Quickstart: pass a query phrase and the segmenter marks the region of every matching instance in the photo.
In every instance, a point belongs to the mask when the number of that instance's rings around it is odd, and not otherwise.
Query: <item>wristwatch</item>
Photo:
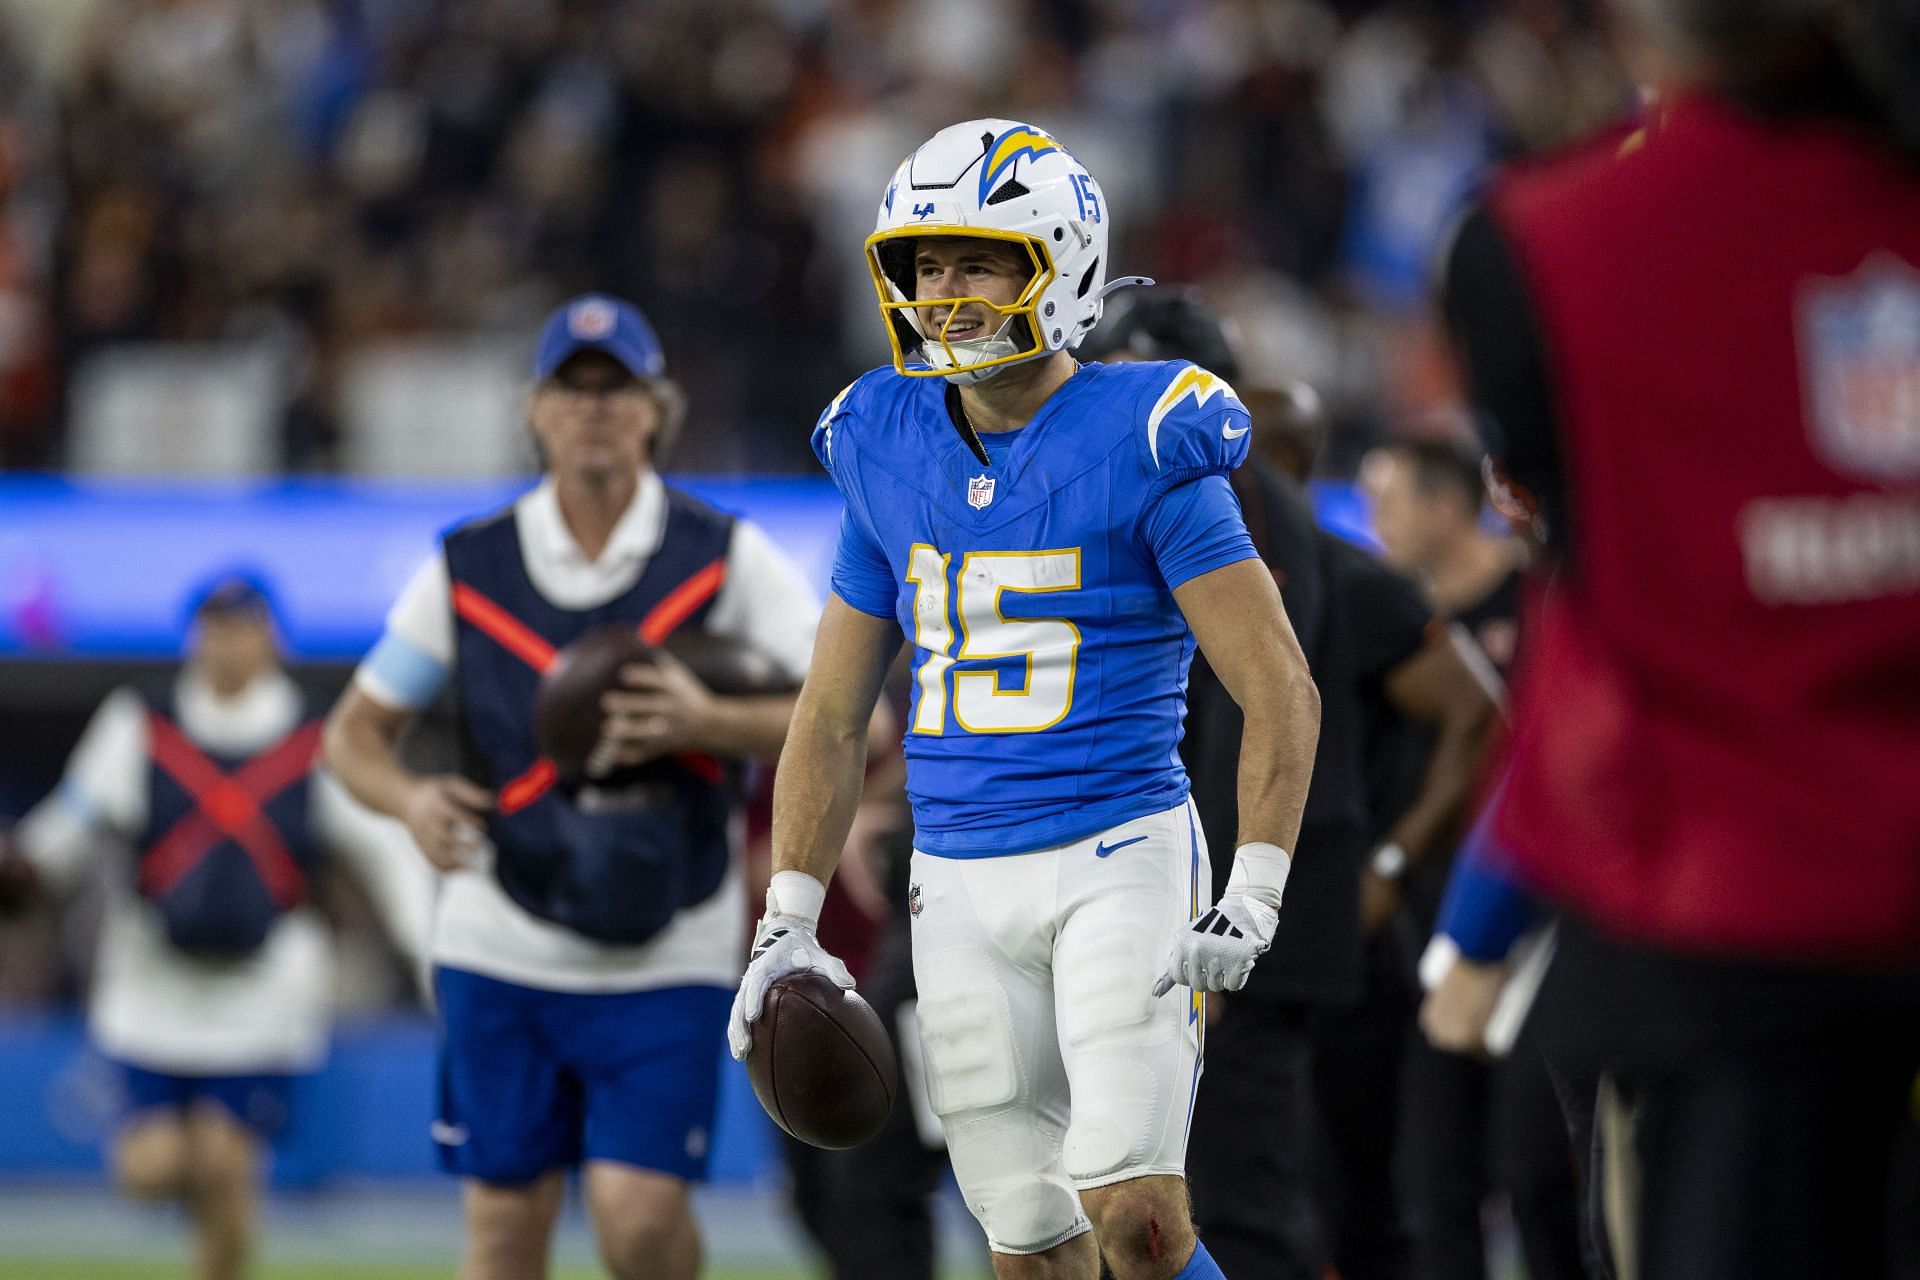
[[[1391,882],[1396,881],[1404,874],[1409,864],[1407,855],[1403,847],[1397,843],[1388,843],[1377,848],[1370,859],[1369,866],[1372,872],[1381,879]]]

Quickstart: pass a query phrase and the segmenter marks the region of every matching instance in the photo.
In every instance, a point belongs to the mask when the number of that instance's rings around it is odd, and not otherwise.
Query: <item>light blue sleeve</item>
[[[388,631],[359,667],[356,678],[376,700],[397,708],[418,711],[429,707],[445,686],[451,675],[450,668],[397,634]]]

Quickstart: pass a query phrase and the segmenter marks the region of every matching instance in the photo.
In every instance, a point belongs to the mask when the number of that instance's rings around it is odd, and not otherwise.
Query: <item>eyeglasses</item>
[[[604,385],[578,385],[555,379],[541,383],[541,390],[575,403],[581,403],[594,399],[618,400],[644,395],[646,389],[643,383],[632,378]]]

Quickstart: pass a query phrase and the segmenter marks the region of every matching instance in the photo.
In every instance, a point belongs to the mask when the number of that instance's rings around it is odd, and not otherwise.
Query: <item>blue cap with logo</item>
[[[547,379],[571,356],[587,349],[606,353],[638,378],[656,378],[666,375],[664,354],[654,330],[636,306],[609,295],[596,293],[579,296],[561,305],[546,321],[538,343],[534,369],[535,380]]]

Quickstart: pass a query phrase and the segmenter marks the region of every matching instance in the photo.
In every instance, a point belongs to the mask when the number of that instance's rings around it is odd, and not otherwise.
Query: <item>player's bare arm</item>
[[[414,713],[387,706],[351,685],[329,716],[323,741],[328,768],[352,796],[375,811],[402,821],[427,860],[442,871],[463,867],[485,840],[483,815],[493,805],[492,793],[457,775],[420,776],[405,766],[397,756],[397,742]]]
[[[1174,591],[1175,599],[1193,632],[1199,648],[1245,716],[1239,773],[1240,843],[1265,842],[1291,851],[1298,836],[1318,737],[1319,697],[1270,571],[1260,561],[1248,559],[1197,576]]]
[[[1157,996],[1179,984],[1206,991],[1239,990],[1272,940],[1310,780],[1319,724],[1319,697],[1269,569],[1249,558],[1203,574],[1176,588],[1173,594],[1201,650],[1245,715],[1239,769],[1240,842],[1225,895],[1190,928],[1176,935],[1167,967],[1154,987]]]
[[[894,620],[865,614],[830,595],[820,623],[808,675],[795,706],[776,777],[774,797],[772,875],[749,964],[736,997],[729,1027],[729,1049],[742,1060],[752,1047],[751,1023],[758,1018],[768,987],[785,974],[816,968],[847,989],[854,984],[844,965],[821,948],[814,934],[826,890],[848,836],[861,795],[870,723],[885,676],[903,640]]]
[[[773,872],[798,871],[825,883],[834,873],[862,793],[869,731],[879,693],[902,638],[896,621],[863,613],[830,595],[822,616],[809,671],[794,710],[776,776],[773,816]]]

